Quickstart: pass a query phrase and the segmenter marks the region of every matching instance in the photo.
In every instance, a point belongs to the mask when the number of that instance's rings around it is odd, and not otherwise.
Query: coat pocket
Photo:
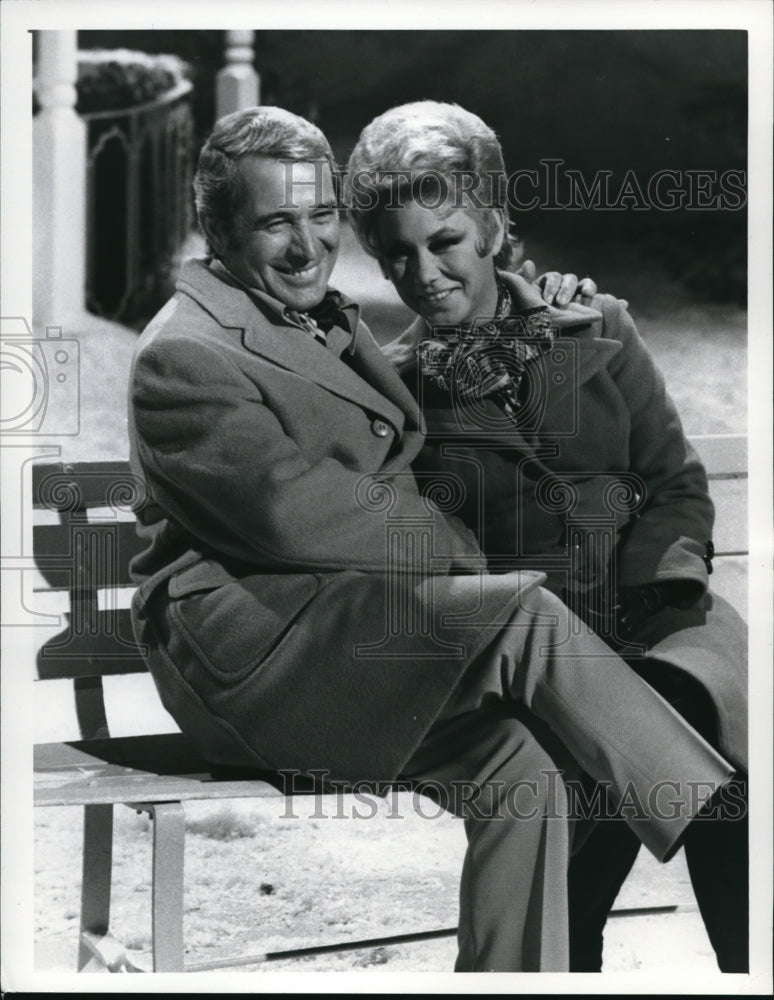
[[[168,583],[168,593],[171,598],[183,597],[196,592],[207,591],[235,581],[236,577],[215,560],[209,559],[203,559],[181,569],[174,573]]]
[[[204,667],[218,680],[230,684],[237,683],[258,667],[297,623],[299,616],[318,591],[318,578],[313,574],[282,575],[253,575],[204,591],[200,589],[190,592],[186,586],[170,587],[170,614],[185,640]]]

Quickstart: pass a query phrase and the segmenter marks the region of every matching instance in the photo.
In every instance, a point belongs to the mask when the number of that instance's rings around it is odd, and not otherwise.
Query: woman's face
[[[493,258],[502,245],[503,227],[499,214],[494,243],[489,253],[482,257],[477,250],[485,240],[474,216],[475,209],[441,207],[428,209],[410,199],[399,207],[385,207],[380,219],[378,235],[382,252],[380,260],[385,275],[391,280],[403,301],[432,325],[458,325],[493,316],[497,305],[497,290]]]

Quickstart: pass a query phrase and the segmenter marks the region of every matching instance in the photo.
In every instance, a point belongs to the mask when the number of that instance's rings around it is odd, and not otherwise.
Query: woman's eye
[[[330,222],[335,216],[337,212],[333,209],[326,209],[315,213],[312,217],[316,223],[324,224]]]
[[[429,248],[431,252],[438,253],[457,245],[461,241],[457,238],[447,238],[434,242]]]

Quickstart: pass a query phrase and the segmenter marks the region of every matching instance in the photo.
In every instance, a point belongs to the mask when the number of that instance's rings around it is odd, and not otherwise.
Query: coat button
[[[374,434],[379,437],[385,437],[389,435],[391,430],[390,425],[385,421],[381,419],[375,419],[371,425],[371,429]]]

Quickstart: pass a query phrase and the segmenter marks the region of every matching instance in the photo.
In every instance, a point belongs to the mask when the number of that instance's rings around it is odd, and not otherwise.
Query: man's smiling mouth
[[[314,264],[308,266],[304,268],[295,270],[278,270],[278,272],[284,280],[288,280],[294,282],[303,282],[311,280],[319,274],[322,262],[319,261]]]

